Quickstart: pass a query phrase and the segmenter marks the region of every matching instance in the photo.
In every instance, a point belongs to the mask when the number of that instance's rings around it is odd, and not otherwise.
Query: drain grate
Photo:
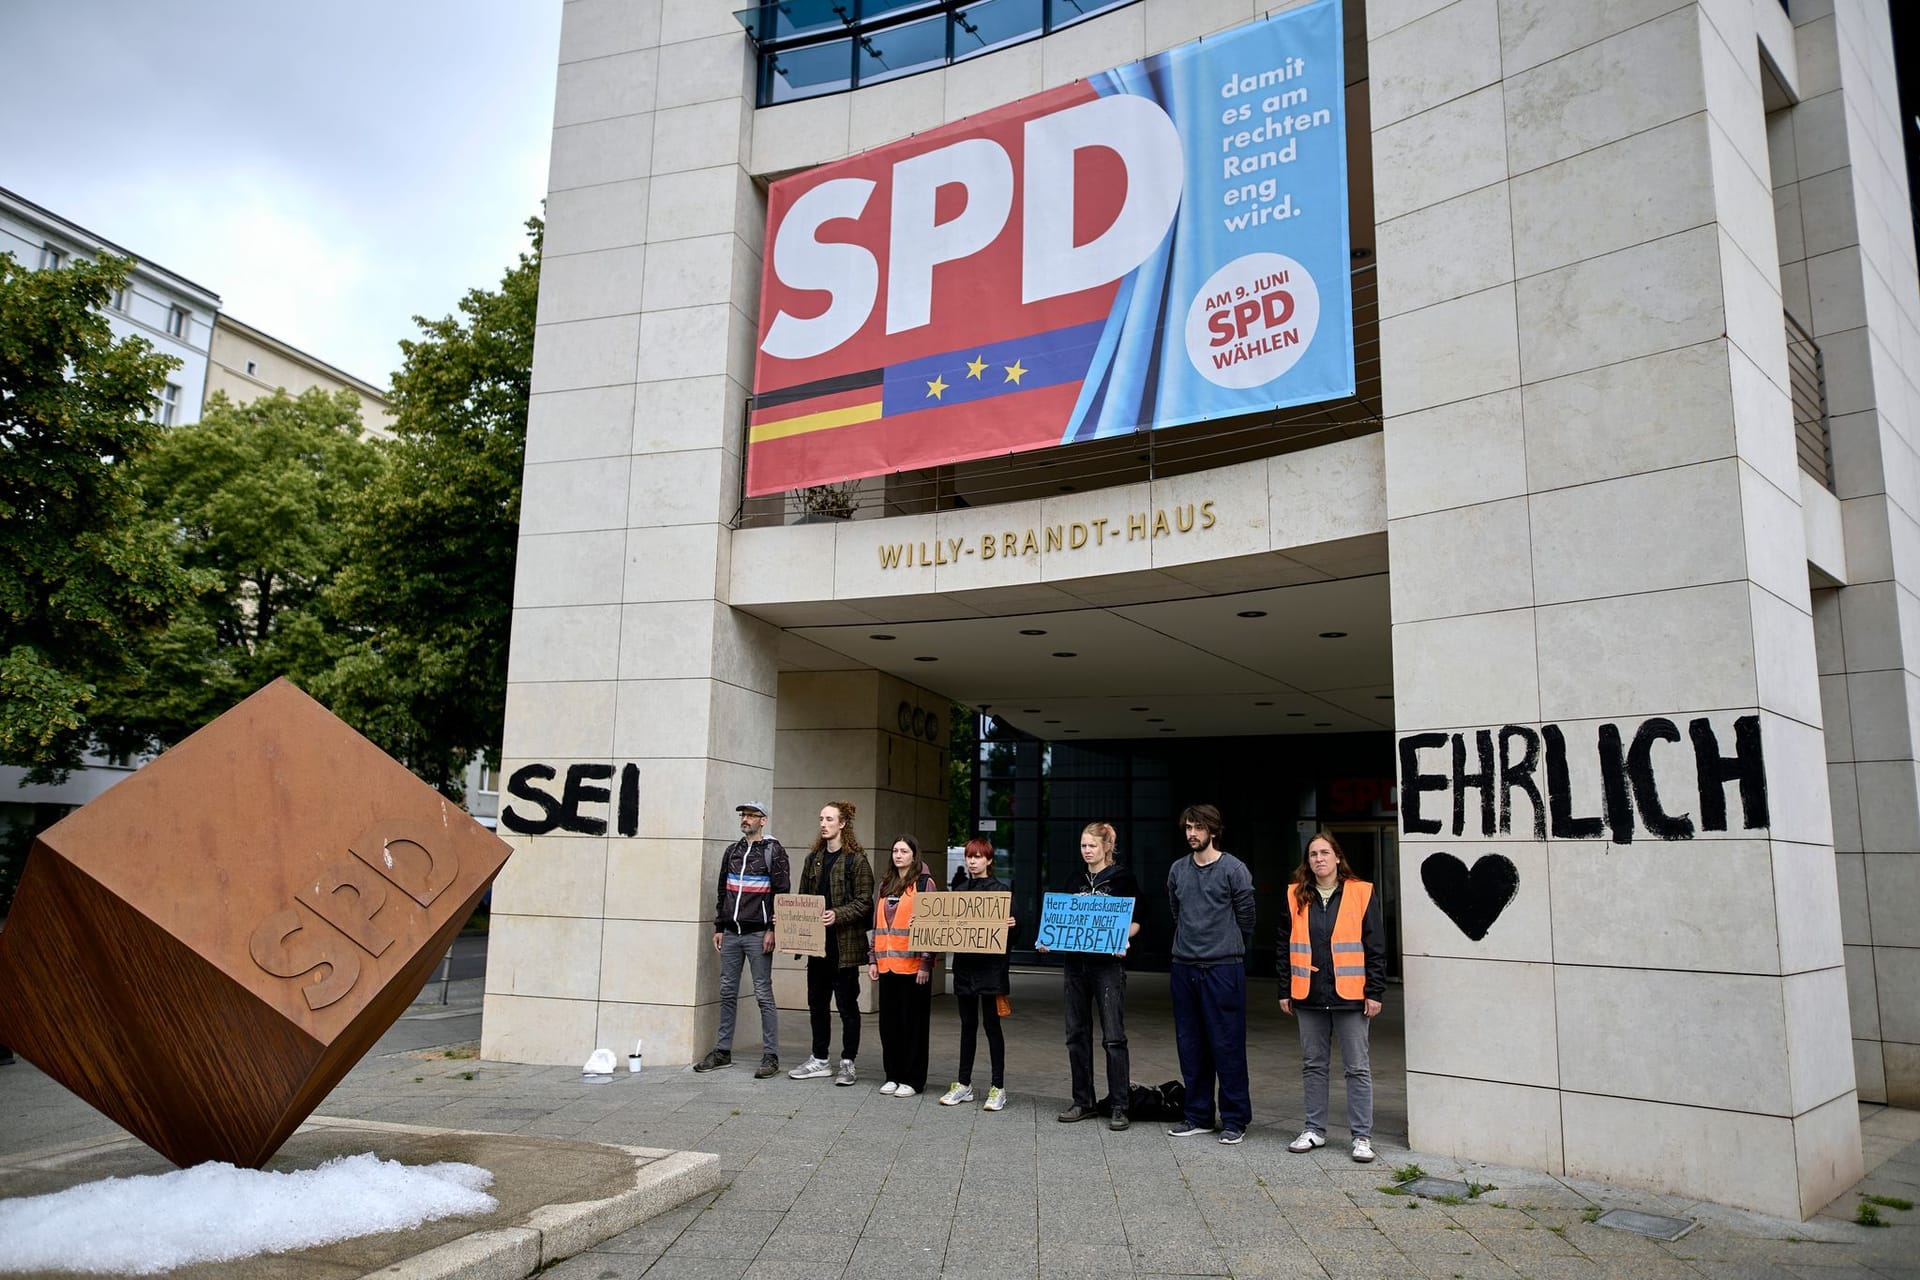
[[[1608,1210],[1595,1220],[1597,1225],[1627,1232],[1662,1241],[1676,1241],[1698,1225],[1694,1220],[1651,1214],[1617,1208]]]
[[[1423,1176],[1399,1185],[1409,1194],[1435,1198],[1452,1196],[1464,1200],[1469,1199],[1469,1188],[1467,1182],[1430,1176]]]

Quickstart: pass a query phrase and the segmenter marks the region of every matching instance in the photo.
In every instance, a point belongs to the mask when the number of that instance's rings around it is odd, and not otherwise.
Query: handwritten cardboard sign
[[[824,895],[782,894],[774,898],[774,922],[777,945],[781,950],[799,954],[822,957],[826,955],[826,927],[821,920],[826,907]]]
[[[909,942],[910,950],[923,951],[1005,954],[1008,943],[1008,922],[1011,912],[1011,893],[1002,891],[916,893]]]
[[[1126,949],[1135,899],[1088,894],[1046,893],[1044,897],[1043,911],[1036,942],[1050,951],[1085,952],[1113,955]]]

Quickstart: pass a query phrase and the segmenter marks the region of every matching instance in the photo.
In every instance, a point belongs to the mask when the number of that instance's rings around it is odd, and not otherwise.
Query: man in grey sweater
[[[1203,804],[1186,808],[1181,819],[1191,853],[1170,866],[1166,888],[1174,925],[1170,982],[1178,1053],[1185,1084],[1185,1120],[1167,1132],[1176,1138],[1214,1132],[1216,1077],[1218,1085],[1219,1143],[1240,1144],[1252,1119],[1246,1048],[1246,957],[1257,918],[1251,873],[1241,860],[1216,848],[1224,824],[1216,807]]]

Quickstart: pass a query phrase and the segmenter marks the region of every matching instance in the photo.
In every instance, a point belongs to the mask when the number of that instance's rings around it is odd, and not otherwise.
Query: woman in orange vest
[[[1300,1154],[1326,1144],[1331,1043],[1337,1031],[1344,1065],[1353,1161],[1371,1162],[1372,1091],[1367,1023],[1380,1013],[1385,989],[1385,943],[1381,903],[1372,884],[1355,878],[1334,836],[1321,830],[1309,842],[1305,858],[1295,874],[1289,896],[1291,915],[1287,976],[1282,979],[1280,1007],[1299,1021],[1305,1098],[1305,1128],[1288,1149]]]
[[[869,955],[869,977],[876,983],[885,1080],[880,1093],[909,1098],[924,1090],[928,1073],[931,953],[911,952],[908,945],[916,895],[936,890],[936,883],[922,862],[917,841],[904,834],[893,843],[888,872],[876,897]]]

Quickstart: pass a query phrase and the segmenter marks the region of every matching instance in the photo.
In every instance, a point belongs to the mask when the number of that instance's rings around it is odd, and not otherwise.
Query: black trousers
[[[1093,1009],[1097,1007],[1102,1027],[1110,1110],[1126,1111],[1131,1086],[1128,1044],[1124,1023],[1125,971],[1119,957],[1068,955],[1064,959],[1065,1029],[1072,1079],[1072,1103],[1090,1111],[1094,1106],[1091,1037]]]
[[[882,1046],[884,1076],[889,1080],[924,1092],[928,1072],[931,983],[919,983],[914,975],[881,972],[878,983],[879,1027]]]
[[[842,1058],[851,1061],[857,1059],[861,1032],[861,1014],[858,1006],[859,990],[859,970],[857,966],[839,966],[832,957],[810,957],[807,961],[807,989],[812,1038],[811,1052],[813,1057],[829,1061],[832,1007],[837,1003],[842,1023]]]
[[[983,1019],[989,1047],[993,1087],[1004,1088],[1005,1060],[1005,1040],[997,1005],[999,995],[955,995],[960,1024],[960,1039],[959,1062],[956,1078],[959,1083],[970,1085],[977,1046],[977,1023]]]

